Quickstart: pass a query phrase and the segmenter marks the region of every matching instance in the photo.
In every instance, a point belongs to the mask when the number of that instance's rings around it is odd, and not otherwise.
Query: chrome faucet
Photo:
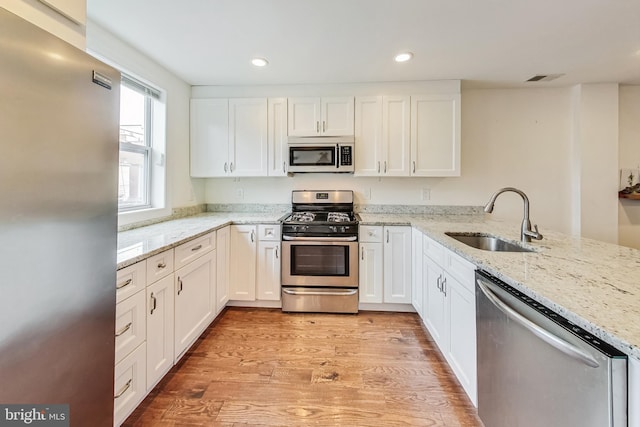
[[[537,225],[534,225],[535,231],[531,229],[531,224],[529,218],[529,200],[525,193],[513,187],[506,187],[499,190],[492,195],[488,203],[485,205],[484,210],[487,214],[493,212],[495,202],[498,196],[504,192],[514,192],[520,195],[524,202],[524,216],[521,227],[521,242],[531,242],[531,239],[541,240],[544,237],[538,231]]]

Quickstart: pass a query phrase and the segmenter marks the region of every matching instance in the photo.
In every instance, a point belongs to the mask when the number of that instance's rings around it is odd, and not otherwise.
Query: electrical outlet
[[[422,200],[425,201],[429,201],[430,199],[430,191],[432,191],[428,188],[423,188],[422,191]]]
[[[244,195],[244,190],[242,188],[238,188],[237,190],[236,188],[236,198],[241,199],[243,199]]]
[[[365,200],[370,200],[371,198],[371,189],[369,188],[364,188],[362,192]]]

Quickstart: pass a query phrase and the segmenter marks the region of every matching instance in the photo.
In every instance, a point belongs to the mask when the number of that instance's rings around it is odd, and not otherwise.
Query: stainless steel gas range
[[[353,191],[335,190],[333,191],[292,191],[292,213],[284,220],[282,228],[282,311],[296,312],[358,313],[358,220],[353,211]]]

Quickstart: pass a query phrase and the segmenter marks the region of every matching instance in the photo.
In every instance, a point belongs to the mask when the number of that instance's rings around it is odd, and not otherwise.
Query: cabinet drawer
[[[373,226],[359,225],[359,238],[360,242],[375,243],[382,243],[383,239],[383,226]]]
[[[209,252],[215,248],[215,239],[216,233],[212,232],[204,236],[194,239],[175,248],[175,262],[174,267],[176,270],[184,266],[192,261]]]
[[[266,224],[264,225],[258,225],[258,239],[262,241],[281,241],[281,226],[278,224]]]
[[[145,292],[139,292],[116,305],[115,336],[115,360],[117,364],[120,361],[128,354],[145,340],[146,334]]]
[[[117,271],[116,285],[116,303],[118,303],[133,295],[144,288],[146,285],[146,260],[145,260],[124,268]]]
[[[437,263],[442,267],[444,267],[445,261],[444,257],[445,255],[445,248],[440,244],[423,234],[423,254],[429,256],[433,261]]]
[[[447,248],[445,258],[445,265],[444,267],[448,274],[457,279],[463,287],[464,286],[469,291],[473,293],[475,292],[475,265],[464,259]]]
[[[114,386],[114,425],[118,427],[143,399],[146,393],[145,383],[146,369],[146,346],[144,342],[120,362],[115,365]]]
[[[174,253],[173,249],[170,249],[147,259],[147,263],[146,284],[148,285],[159,280],[173,272],[174,268]]]

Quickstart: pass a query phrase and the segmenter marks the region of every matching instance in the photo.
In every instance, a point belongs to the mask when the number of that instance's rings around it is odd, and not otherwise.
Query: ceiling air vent
[[[544,81],[546,82],[554,80],[564,75],[565,74],[550,74],[546,75],[536,75],[525,81],[528,82],[535,82]]]

